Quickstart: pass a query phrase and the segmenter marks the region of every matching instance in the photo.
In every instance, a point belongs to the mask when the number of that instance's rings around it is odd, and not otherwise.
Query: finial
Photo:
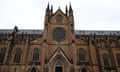
[[[66,4],[66,13],[68,11],[67,6]]]
[[[69,11],[73,11],[72,8],[71,3],[70,1]]]
[[[17,32],[18,30],[18,28],[15,24],[14,31]]]
[[[72,7],[70,2],[69,12],[69,16],[73,16],[73,12]]]
[[[49,3],[48,1],[47,10],[48,12],[49,10]]]
[[[53,5],[51,5],[51,16],[53,13]]]
[[[66,10],[65,8],[66,16],[68,15],[68,11],[67,6],[66,4]]]
[[[59,8],[60,10],[60,5]]]
[[[51,10],[53,10],[53,5],[51,5]]]

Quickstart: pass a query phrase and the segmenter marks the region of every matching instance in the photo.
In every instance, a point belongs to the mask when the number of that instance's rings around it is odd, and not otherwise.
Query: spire
[[[74,11],[72,9],[71,2],[70,4],[69,11]]]
[[[50,14],[49,2],[48,3],[46,10],[46,16],[49,16]]]
[[[66,10],[65,8],[66,16],[68,16],[68,12],[67,5],[66,6]]]
[[[13,32],[18,32],[18,28],[19,27],[15,26]]]
[[[53,13],[53,5],[51,5],[51,16]]]
[[[46,9],[47,13],[48,12],[50,11],[49,6],[49,1]]]
[[[58,9],[60,10],[60,5]]]
[[[70,2],[69,12],[69,16],[73,16],[73,10]]]
[[[15,39],[18,31],[18,27],[16,26],[15,26],[12,33],[12,34]]]

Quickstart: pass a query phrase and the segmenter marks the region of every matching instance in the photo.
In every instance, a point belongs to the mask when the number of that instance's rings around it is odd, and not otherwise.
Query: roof
[[[42,34],[43,32],[43,30],[18,30],[18,34],[27,34],[25,33],[30,34]],[[11,29],[0,29],[0,34],[4,34],[11,33],[14,31]]]
[[[75,30],[75,34],[78,35],[120,35],[120,31],[96,31],[88,30],[90,31],[86,30]]]
[[[120,31],[93,31],[89,30],[91,31],[87,30],[75,30],[75,34],[78,35],[120,35]],[[30,29],[32,30],[18,30],[18,34],[27,34],[25,33],[30,34],[43,34],[44,31],[42,30],[34,30]],[[13,32],[13,30],[11,29],[0,29],[0,34],[5,34],[9,33],[9,34]]]

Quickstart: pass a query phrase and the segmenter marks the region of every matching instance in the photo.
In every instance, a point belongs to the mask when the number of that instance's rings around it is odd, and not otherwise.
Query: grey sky
[[[19,29],[43,29],[44,24],[44,20],[45,10],[47,6],[48,2],[49,2],[50,6],[52,3],[54,11],[54,12],[58,9],[59,5],[64,12],[66,4],[68,7],[70,2],[71,2],[72,7],[74,11],[75,29],[86,30],[120,30],[120,0],[0,0],[0,29],[12,29],[15,25],[18,26]]]

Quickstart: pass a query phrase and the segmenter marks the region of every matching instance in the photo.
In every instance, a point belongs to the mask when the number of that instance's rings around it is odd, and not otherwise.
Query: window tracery
[[[59,42],[65,39],[66,33],[65,29],[61,28],[62,27],[58,27],[54,29],[53,32],[53,39]]]

